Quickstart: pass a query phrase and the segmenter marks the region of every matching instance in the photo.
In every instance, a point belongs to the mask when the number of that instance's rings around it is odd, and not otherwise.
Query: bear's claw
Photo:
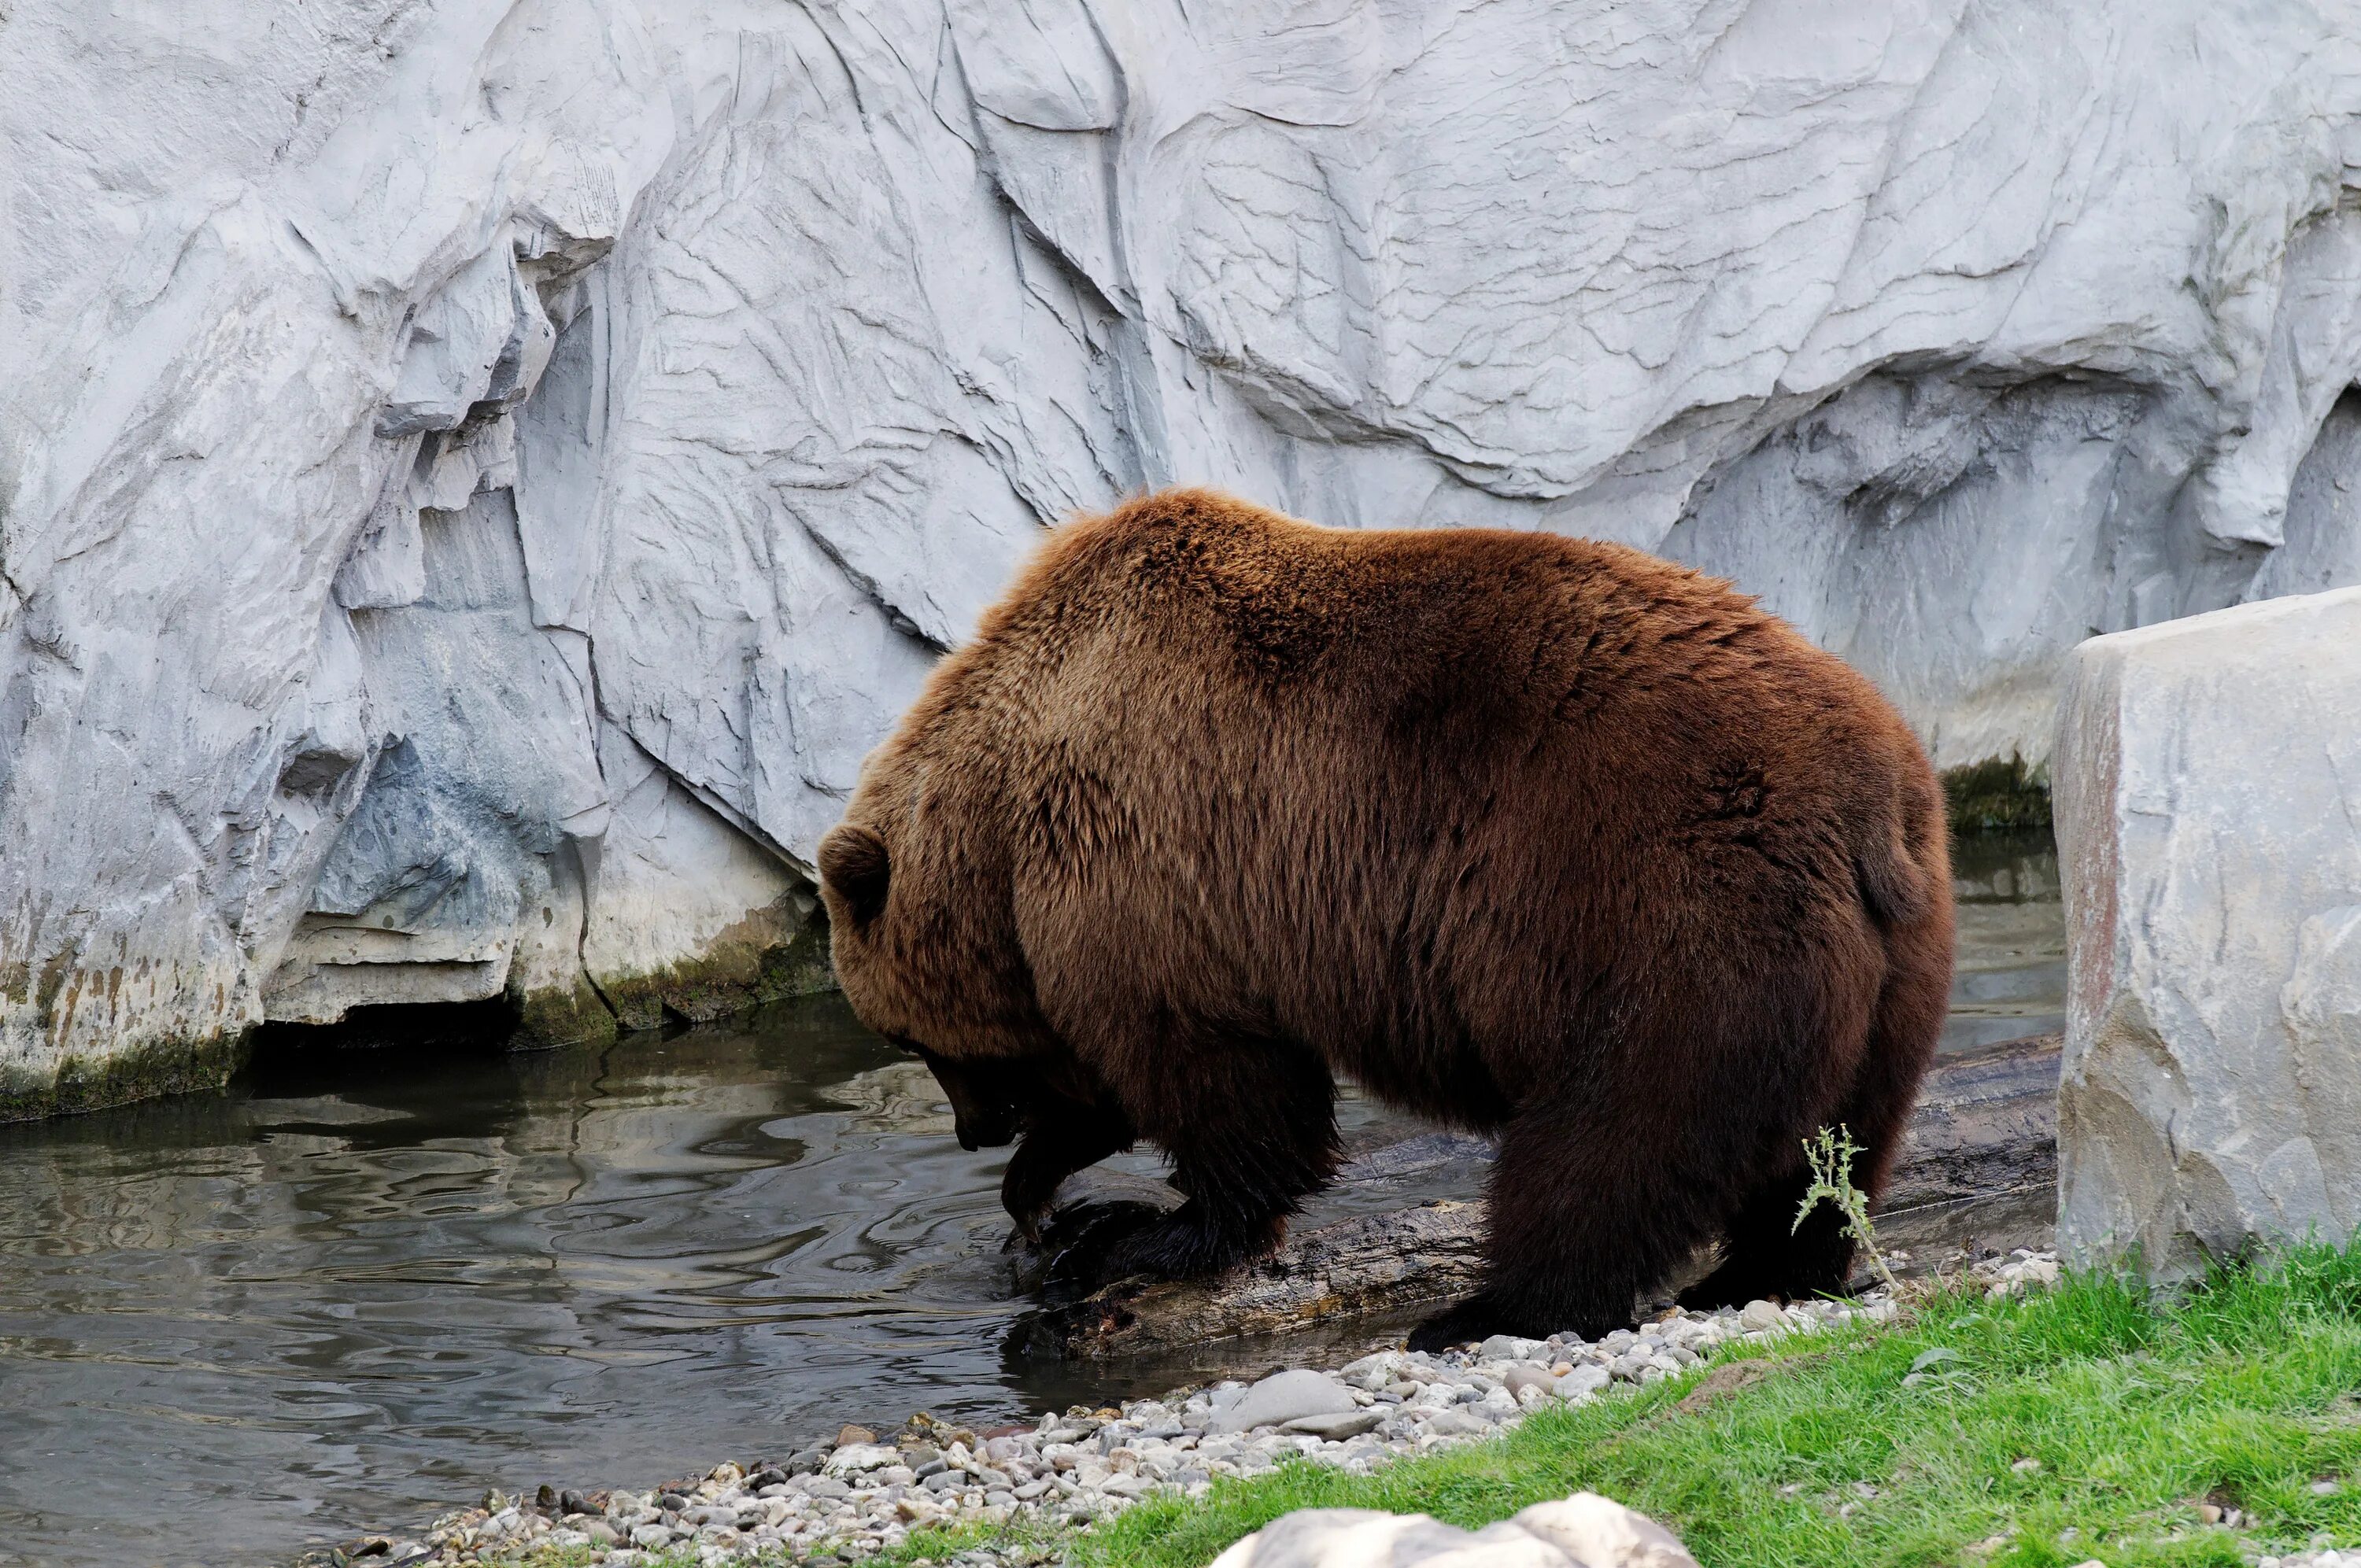
[[[1115,1243],[1104,1255],[1100,1273],[1102,1284],[1139,1275],[1166,1279],[1199,1277],[1271,1254],[1284,1238],[1284,1217],[1275,1217],[1257,1231],[1242,1234],[1215,1223],[1204,1206],[1193,1198],[1180,1208]]]

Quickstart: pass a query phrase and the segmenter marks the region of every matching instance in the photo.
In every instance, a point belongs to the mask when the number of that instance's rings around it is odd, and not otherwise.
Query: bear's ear
[[[886,844],[875,831],[855,823],[840,823],[825,836],[818,846],[818,864],[824,884],[837,893],[846,905],[856,925],[866,926],[884,908],[891,879],[890,858]]]

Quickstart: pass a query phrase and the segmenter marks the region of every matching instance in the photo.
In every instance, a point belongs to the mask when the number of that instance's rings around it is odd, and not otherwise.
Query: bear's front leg
[[[1030,1245],[1041,1243],[1040,1226],[1059,1186],[1071,1175],[1131,1147],[1137,1139],[1129,1122],[1116,1108],[1060,1100],[1035,1111],[1004,1173],[1002,1200],[1020,1235]]]
[[[1216,1272],[1272,1253],[1304,1198],[1324,1187],[1341,1159],[1334,1110],[1334,1084],[1323,1061],[1293,1042],[1226,1035],[1213,1040],[1201,1038],[1120,1064],[1106,1076],[1141,1134],[1164,1148],[1173,1160],[1172,1185],[1188,1196],[1180,1208],[1111,1245],[1093,1273],[1103,1283],[1137,1275],[1181,1278]]]

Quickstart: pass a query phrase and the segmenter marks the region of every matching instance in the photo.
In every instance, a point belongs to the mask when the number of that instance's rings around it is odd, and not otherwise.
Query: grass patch
[[[2054,1292],[2007,1301],[1952,1292],[1921,1304],[1905,1322],[1724,1353],[1715,1367],[1758,1359],[1765,1375],[1753,1382],[1724,1374],[1705,1399],[1688,1398],[1707,1374],[1665,1381],[1629,1398],[1535,1414],[1501,1441],[1397,1463],[1364,1477],[1298,1463],[1257,1479],[1220,1483],[1202,1501],[1150,1500],[1073,1543],[1078,1563],[1178,1568],[1204,1563],[1235,1540],[1293,1508],[1355,1507],[1423,1512],[1467,1528],[1502,1519],[1528,1504],[1588,1487],[1672,1526],[1707,1568],[1923,1568],[1936,1563],[2059,1568],[2097,1557],[2114,1568],[2237,1568],[2258,1553],[2300,1550],[2321,1530],[2341,1546],[2361,1541],[2361,1252],[2310,1247],[2263,1268],[2226,1267],[2192,1290],[2153,1294],[2135,1281],[2097,1274],[2072,1276]],[[2238,1530],[2201,1524],[2195,1506],[2209,1497],[2249,1516]],[[2325,1477],[2344,1483],[2331,1497],[2312,1491]]]

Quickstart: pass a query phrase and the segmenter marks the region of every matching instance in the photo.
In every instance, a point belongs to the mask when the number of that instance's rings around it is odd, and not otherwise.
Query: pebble
[[[1479,1416],[1467,1409],[1450,1409],[1438,1411],[1425,1425],[1425,1431],[1430,1435],[1443,1437],[1488,1435],[1494,1429]]]
[[[899,1448],[873,1442],[840,1443],[823,1466],[824,1473],[832,1476],[842,1476],[862,1471],[879,1469],[896,1464],[901,1457]]]
[[[1495,1335],[1479,1344],[1476,1353],[1479,1362],[1533,1359],[1547,1350],[1547,1342],[1504,1335]]]
[[[1502,1382],[1511,1395],[1521,1395],[1526,1387],[1553,1388],[1556,1380],[1549,1369],[1531,1361],[1523,1361],[1508,1365],[1502,1372]]]
[[[1990,1299],[2019,1294],[2029,1288],[2046,1288],[2057,1283],[2063,1269],[2055,1253],[2016,1249],[2007,1260],[1975,1271],[1985,1283]]]
[[[1555,1382],[1555,1391],[1560,1398],[1572,1402],[1591,1398],[1607,1387],[1612,1379],[1609,1368],[1593,1363],[1587,1363],[1573,1367]]]
[[[559,1490],[485,1497],[486,1506],[445,1517],[423,1541],[388,1560],[428,1564],[508,1563],[556,1550],[599,1553],[601,1568],[652,1568],[659,1552],[683,1553],[705,1568],[743,1563],[853,1562],[899,1545],[923,1526],[1024,1519],[1085,1528],[1155,1495],[1201,1495],[1215,1478],[1257,1475],[1298,1461],[1363,1474],[1396,1456],[1491,1438],[1545,1405],[1592,1400],[1686,1371],[1724,1344],[1895,1316],[1894,1306],[1876,1294],[1859,1302],[1756,1303],[1706,1315],[1675,1310],[1640,1332],[1618,1331],[1593,1343],[1569,1334],[1537,1340],[1500,1334],[1468,1350],[1430,1354],[1382,1350],[1332,1371],[1291,1367],[1249,1385],[1234,1381],[1096,1409],[1079,1407],[985,1437],[922,1415],[892,1438],[856,1425],[775,1463],[719,1465],[701,1478],[644,1492]],[[936,1568],[1030,1568],[1057,1560],[1059,1549],[1036,1541],[968,1548],[939,1561]],[[2338,1568],[2334,1563],[2290,1559],[2283,1568]],[[2015,1288],[2037,1284],[2033,1269],[2018,1268]]]

